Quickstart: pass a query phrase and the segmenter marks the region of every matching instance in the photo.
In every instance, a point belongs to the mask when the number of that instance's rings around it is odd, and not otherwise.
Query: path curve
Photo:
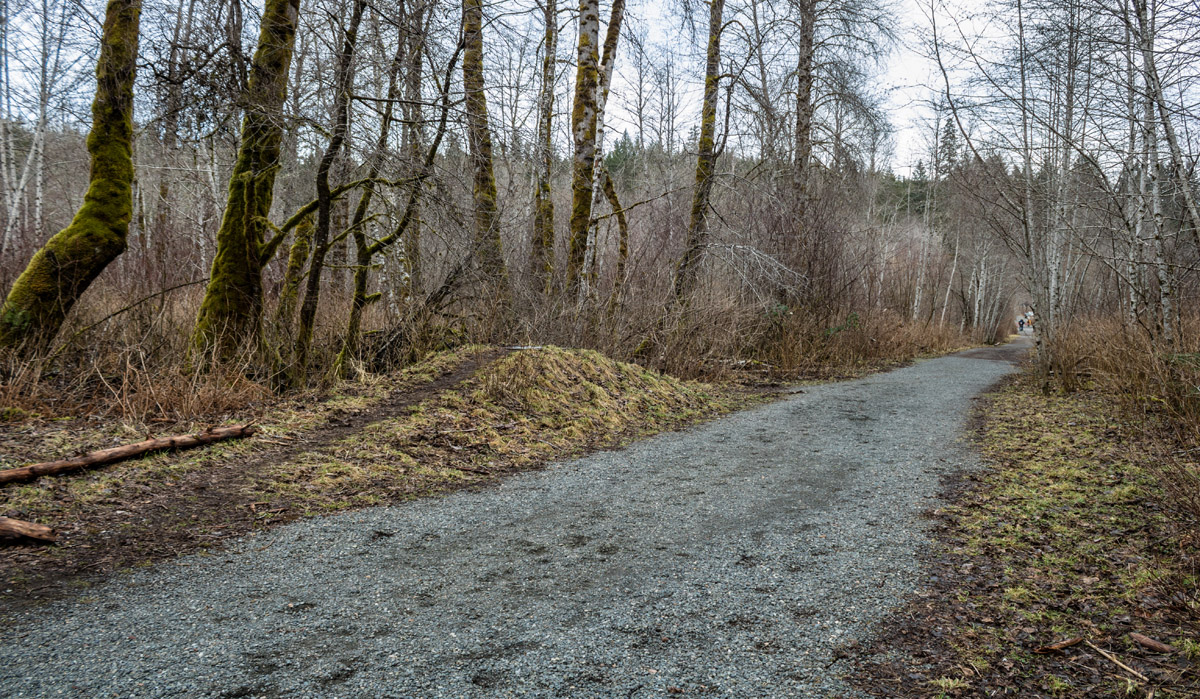
[[[851,694],[839,680],[838,647],[868,634],[872,623],[914,591],[917,550],[927,539],[919,513],[934,505],[940,477],[977,462],[962,436],[973,397],[1013,370],[1010,353],[973,352],[929,361],[862,380],[809,387],[799,394],[697,427],[511,478],[476,492],[298,522],[237,543],[217,554],[189,556],[113,580],[70,599],[23,613],[4,630],[0,653],[0,694],[5,696],[296,697],[650,697],[657,696],[804,697]]]

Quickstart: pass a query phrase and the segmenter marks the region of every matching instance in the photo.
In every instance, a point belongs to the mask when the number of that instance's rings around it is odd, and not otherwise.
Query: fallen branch
[[[1085,641],[1085,644],[1098,652],[1111,662],[1145,682],[1149,682],[1148,678],[1141,673],[1135,670],[1122,662],[1114,655],[1100,648],[1089,641]]]
[[[25,537],[51,542],[57,541],[57,534],[53,528],[47,526],[5,517],[0,517],[0,534]]]
[[[167,449],[186,449],[228,439],[247,437],[254,434],[256,428],[248,424],[243,426],[211,427],[201,433],[151,439],[141,442],[92,452],[69,459],[35,464],[12,469],[0,470],[0,484],[32,480],[42,476],[61,474],[89,467],[117,462],[149,452]]]
[[[1055,652],[1061,652],[1065,649],[1075,645],[1083,641],[1083,637],[1075,637],[1054,643],[1035,649],[1033,653],[1043,654]]]
[[[491,475],[491,472],[485,470],[462,466],[452,465],[447,465],[448,468],[461,471],[479,474],[484,475]]]
[[[1129,637],[1138,644],[1156,653],[1173,653],[1175,649],[1171,646],[1154,639],[1138,633],[1130,632]]]

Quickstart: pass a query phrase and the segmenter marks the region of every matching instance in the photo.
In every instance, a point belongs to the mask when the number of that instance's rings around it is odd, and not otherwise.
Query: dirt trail
[[[121,568],[168,558],[251,531],[256,521],[257,481],[267,466],[296,460],[301,454],[320,451],[363,430],[368,425],[392,418],[470,378],[479,368],[507,354],[507,350],[497,349],[477,353],[429,382],[399,388],[377,403],[356,411],[336,411],[315,428],[248,455],[227,459],[207,459],[204,466],[169,482],[126,487],[109,495],[110,507],[91,510],[86,520],[66,518],[60,525],[61,545],[50,551],[34,541],[0,547],[0,580],[25,580],[4,600],[9,607],[27,606],[74,589],[86,581],[99,579]],[[284,499],[269,505],[280,510],[273,521],[288,521],[299,516]]]
[[[566,696],[642,697],[676,695],[760,697],[851,695],[838,676],[845,649],[870,632],[871,624],[913,592],[918,549],[927,539],[920,513],[934,505],[940,477],[977,463],[961,438],[973,397],[1014,369],[1005,356],[972,351],[852,382],[809,387],[801,394],[694,428],[512,478],[480,491],[292,523],[212,556],[190,556],[114,580],[78,598],[27,611],[5,631],[9,641],[0,648],[0,694],[37,697],[62,691],[79,696],[357,696],[426,697]]]

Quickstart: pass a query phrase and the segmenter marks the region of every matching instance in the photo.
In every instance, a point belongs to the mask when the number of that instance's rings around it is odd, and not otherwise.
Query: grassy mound
[[[510,352],[488,347],[467,347],[434,356],[400,373],[344,385],[325,398],[263,406],[258,416],[237,415],[236,423],[253,418],[262,430],[258,437],[180,453],[161,453],[80,473],[0,489],[0,514],[54,526],[62,535],[58,546],[0,546],[0,580],[7,581],[0,599],[23,600],[24,591],[61,587],[65,582],[215,545],[226,537],[246,535],[271,524],[342,509],[390,503],[482,483],[508,473],[595,449],[615,446],[642,435],[672,429],[749,404],[761,398],[729,389],[671,378],[635,365],[618,363],[595,352],[547,347]],[[98,426],[81,420],[79,424],[31,423],[8,439],[10,466],[143,437],[120,425]]]
[[[305,453],[297,462],[275,466],[261,484],[262,492],[301,501],[306,512],[374,504],[399,496],[408,497],[435,492],[594,449],[616,446],[640,436],[672,429],[746,405],[751,398],[706,384],[682,381],[635,365],[616,362],[594,351],[544,347],[517,351],[490,363],[464,382],[408,409],[406,413],[367,425],[363,430],[320,451]]]

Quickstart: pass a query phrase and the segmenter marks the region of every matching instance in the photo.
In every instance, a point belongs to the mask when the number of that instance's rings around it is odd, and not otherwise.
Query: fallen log
[[[0,516],[0,534],[25,537],[51,542],[57,541],[57,534],[53,528],[47,526],[20,520]]]
[[[211,427],[200,433],[150,439],[142,442],[90,452],[70,459],[42,463],[16,468],[0,470],[0,485],[15,482],[32,480],[42,476],[61,474],[89,467],[117,462],[149,452],[167,449],[186,449],[228,439],[247,437],[255,433],[253,425],[248,424],[243,426]]]

